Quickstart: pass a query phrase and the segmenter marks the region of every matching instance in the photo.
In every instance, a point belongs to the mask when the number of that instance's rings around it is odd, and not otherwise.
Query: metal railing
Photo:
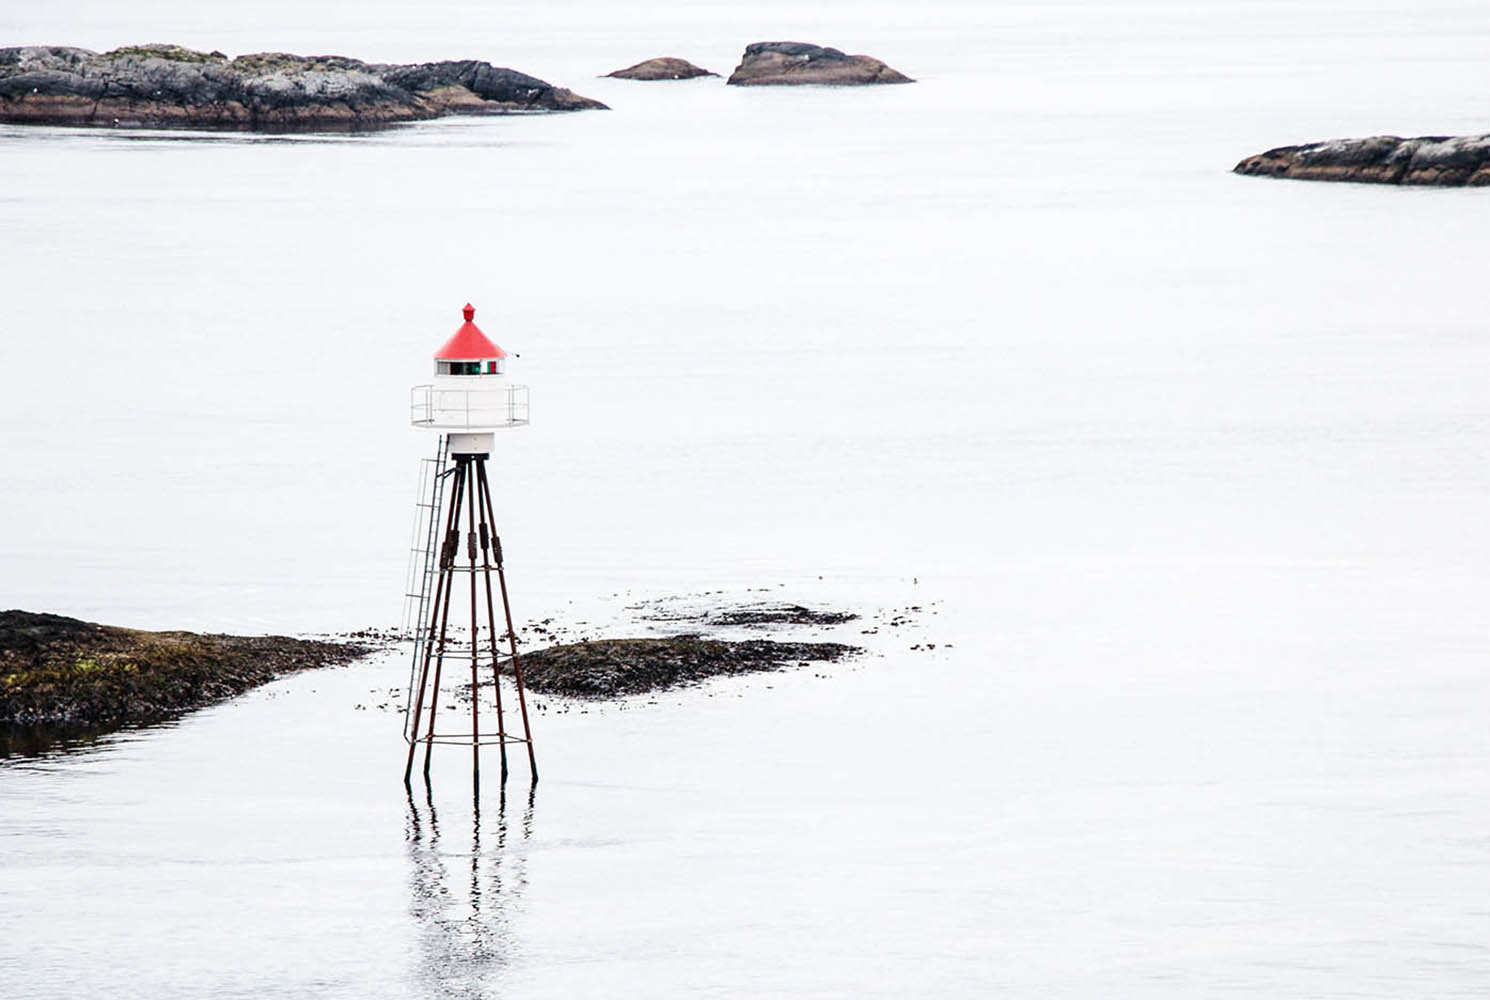
[[[525,385],[505,385],[497,387],[449,387],[442,385],[422,385],[411,388],[410,420],[414,427],[451,429],[494,428],[525,425],[529,423],[529,387]]]

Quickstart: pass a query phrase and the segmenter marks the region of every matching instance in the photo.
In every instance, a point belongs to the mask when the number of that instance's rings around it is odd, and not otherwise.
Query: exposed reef
[[[757,42],[747,46],[740,62],[726,82],[732,85],[854,85],[908,83],[915,82],[877,59],[863,55],[848,55],[837,49],[799,42]]]
[[[690,79],[701,77],[717,77],[718,74],[711,72],[680,58],[670,57],[657,57],[605,75],[612,78],[649,81]]]
[[[202,53],[170,44],[125,47],[102,54],[75,47],[0,47],[0,123],[97,125],[279,131],[334,131],[357,130],[454,114],[501,114],[603,109],[605,105],[522,73],[474,60],[413,64],[374,64],[339,56],[302,56],[285,53],[258,53],[230,59],[221,52]]]
[[[1336,140],[1277,148],[1246,158],[1236,165],[1234,173],[1297,179],[1431,186],[1490,186],[1490,135],[1473,136],[1404,138],[1388,136]]]
[[[753,626],[802,625],[829,626],[844,624],[858,619],[859,615],[853,612],[815,609],[792,603],[762,602],[709,609],[656,609],[646,616],[649,621],[692,622],[710,626]]]
[[[643,693],[719,676],[773,670],[810,661],[835,661],[859,651],[858,647],[833,642],[790,642],[766,640],[728,641],[688,635],[661,638],[607,639],[553,646],[522,655],[521,660],[525,684],[536,692],[586,698],[611,698]]]
[[[228,698],[290,672],[348,662],[369,652],[368,646],[271,636],[242,637],[173,631],[151,632],[101,625],[62,616],[13,610],[0,612],[0,732],[11,727],[52,726],[87,727],[95,731],[170,718],[206,704]],[[1,732],[5,744],[16,734]]]

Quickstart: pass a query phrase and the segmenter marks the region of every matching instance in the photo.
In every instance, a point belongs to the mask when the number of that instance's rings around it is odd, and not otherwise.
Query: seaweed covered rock
[[[605,75],[612,78],[649,81],[690,79],[701,77],[717,77],[717,74],[699,67],[684,59],[673,57],[657,57]]]
[[[457,113],[501,113],[578,110],[605,106],[524,74],[475,61],[405,65],[371,64],[347,57],[260,53],[230,59],[221,52],[204,53],[172,45],[127,46],[104,54],[72,47],[0,47],[0,122],[31,124],[123,125],[251,130],[340,130],[369,128]]]
[[[719,676],[779,669],[791,664],[812,661],[835,661],[859,651],[857,647],[831,642],[786,642],[755,640],[736,642],[682,635],[665,638],[608,639],[554,646],[523,655],[521,659],[525,685],[538,692],[600,699],[637,694]]]
[[[1385,136],[1337,140],[1281,147],[1243,159],[1233,170],[1240,174],[1298,179],[1437,186],[1490,186],[1490,135],[1449,137],[1439,136],[1408,138]]]
[[[730,85],[800,85],[804,84],[853,85],[907,83],[915,82],[877,59],[864,55],[848,55],[837,49],[799,42],[757,42],[747,46],[739,64],[727,81]]]
[[[13,610],[0,613],[0,725],[119,725],[160,720],[242,692],[289,672],[347,662],[368,652],[368,647],[273,636],[241,637],[180,632],[151,632],[100,625],[62,616]]]

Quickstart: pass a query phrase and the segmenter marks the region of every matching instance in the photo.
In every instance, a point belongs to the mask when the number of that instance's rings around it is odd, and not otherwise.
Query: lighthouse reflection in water
[[[417,976],[423,995],[434,997],[486,997],[514,949],[514,924],[521,919],[521,906],[527,886],[527,855],[533,830],[536,787],[532,786],[511,800],[503,791],[494,808],[483,815],[479,795],[473,797],[470,813],[447,802],[442,809],[427,785],[421,801],[409,794],[406,837],[409,866],[410,914],[417,928]]]

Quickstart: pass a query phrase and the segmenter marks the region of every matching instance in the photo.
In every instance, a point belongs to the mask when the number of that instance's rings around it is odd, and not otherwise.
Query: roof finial
[[[463,308],[464,319],[469,322],[473,320],[475,311],[475,308],[468,302]]]

